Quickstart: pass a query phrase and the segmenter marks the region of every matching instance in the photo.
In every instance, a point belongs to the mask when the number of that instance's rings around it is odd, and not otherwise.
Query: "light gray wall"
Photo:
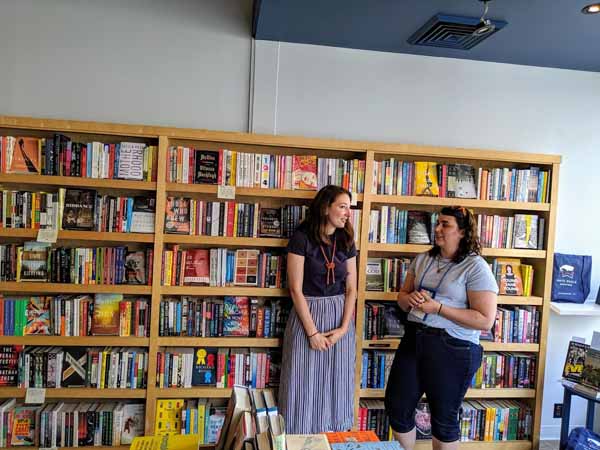
[[[2,114],[55,118],[119,122],[241,131],[247,131],[251,36],[252,0],[0,0],[0,108]]]
[[[255,72],[252,131],[258,132],[463,147],[561,154],[563,158],[560,177],[556,242],[555,251],[594,255],[592,293],[594,297],[600,281],[600,238],[597,230],[600,216],[595,199],[600,191],[600,177],[596,176],[600,161],[600,135],[597,131],[600,120],[600,74],[451,59],[424,57],[317,46],[256,41],[255,56],[270,65]],[[568,339],[575,333],[590,339],[593,329],[600,329],[600,320],[558,317],[553,314],[550,319],[542,418],[542,439],[558,438],[560,421],[552,418],[552,404],[562,402],[562,392],[557,381],[561,376]],[[582,408],[575,407],[572,424],[582,425],[585,419]],[[276,92],[271,81],[276,80]]]

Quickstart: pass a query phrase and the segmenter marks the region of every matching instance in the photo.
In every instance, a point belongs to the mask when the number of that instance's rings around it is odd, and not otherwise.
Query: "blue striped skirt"
[[[279,409],[286,422],[286,433],[291,434],[312,434],[330,431],[340,431],[349,430],[353,425],[355,352],[356,347],[354,322],[350,324],[348,331],[334,346],[323,352],[311,349],[302,324],[293,308],[286,326],[284,338],[280,389],[279,390]],[[311,315],[319,332],[326,332],[340,326],[343,315],[345,294],[329,297],[306,297]]]

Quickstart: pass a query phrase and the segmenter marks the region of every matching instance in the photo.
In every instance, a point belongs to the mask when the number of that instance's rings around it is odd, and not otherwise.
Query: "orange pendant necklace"
[[[329,260],[324,249],[322,245],[320,245],[321,250],[325,261],[325,266],[327,270],[327,274],[326,283],[328,286],[330,283],[330,275],[331,277],[331,284],[335,284],[335,263],[334,261],[336,249],[336,240],[334,236],[334,241],[333,246],[331,260]]]

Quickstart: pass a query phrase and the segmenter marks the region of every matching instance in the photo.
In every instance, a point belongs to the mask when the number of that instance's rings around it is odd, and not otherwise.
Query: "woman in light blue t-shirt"
[[[481,364],[483,352],[479,342],[480,331],[490,329],[495,321],[498,289],[496,281],[486,261],[481,256],[474,215],[464,207],[444,207],[441,211],[435,229],[435,244],[431,250],[416,257],[411,264],[404,284],[398,296],[398,304],[408,315],[405,334],[395,354],[386,389],[385,404],[394,436],[406,450],[414,449],[416,435],[414,415],[415,407],[425,393],[431,412],[431,429],[434,450],[451,450],[457,448],[460,435],[459,409],[472,378]]]

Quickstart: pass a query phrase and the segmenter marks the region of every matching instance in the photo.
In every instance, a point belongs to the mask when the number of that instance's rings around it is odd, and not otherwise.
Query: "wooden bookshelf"
[[[48,136],[57,131],[82,140],[105,136],[110,143],[130,139],[158,143],[157,182],[7,174],[0,174],[0,186],[7,189],[55,190],[60,187],[91,188],[107,193],[142,194],[156,197],[155,234],[136,234],[59,231],[57,243],[88,242],[90,246],[140,244],[154,249],[153,286],[113,285],[88,285],[0,282],[0,294],[45,294],[114,293],[151,296],[151,325],[149,338],[106,336],[77,337],[47,336],[0,337],[0,345],[148,347],[149,357],[147,389],[85,389],[79,388],[47,389],[48,398],[116,399],[121,398],[146,399],[146,433],[153,433],[156,400],[160,398],[227,398],[232,390],[198,386],[191,389],[156,389],[156,354],[164,347],[190,347],[199,346],[276,348],[282,344],[279,339],[159,337],[158,312],[162,296],[216,296],[289,297],[289,290],[240,287],[160,286],[162,253],[166,245],[177,244],[187,247],[244,247],[283,248],[287,243],[287,239],[164,235],[164,215],[166,196],[180,195],[217,201],[217,186],[211,185],[166,183],[167,150],[172,145],[189,145],[198,148],[222,148],[261,153],[296,153],[365,160],[365,193],[357,195],[358,207],[362,209],[359,249],[358,285],[355,390],[355,412],[360,398],[382,398],[383,390],[360,389],[361,354],[364,349],[395,350],[400,340],[363,341],[364,301],[395,301],[398,293],[366,291],[366,256],[414,255],[430,249],[425,245],[378,244],[368,242],[369,214],[373,206],[387,204],[414,209],[432,211],[446,205],[459,204],[477,211],[508,215],[519,212],[538,214],[546,219],[545,250],[483,249],[483,256],[524,258],[535,267],[534,295],[527,297],[499,296],[498,303],[504,305],[534,305],[541,309],[540,344],[503,344],[487,342],[482,343],[486,351],[532,352],[538,356],[537,374],[534,389],[472,389],[467,393],[468,398],[502,398],[525,399],[533,406],[533,441],[491,442],[469,442],[459,444],[473,449],[500,450],[538,450],[550,298],[560,156],[505,151],[473,150],[415,145],[250,134],[164,127],[0,116],[0,134]],[[533,165],[552,171],[549,203],[533,203],[423,197],[378,195],[371,193],[374,161],[391,158],[399,159],[462,162],[484,167],[526,167]],[[282,206],[289,200],[295,204],[307,204],[315,195],[314,191],[247,188],[235,188],[236,201]],[[37,230],[0,230],[1,242],[36,239]],[[16,388],[0,388],[0,398],[22,397],[24,390]],[[419,441],[416,446],[421,450],[431,447],[431,443]]]

